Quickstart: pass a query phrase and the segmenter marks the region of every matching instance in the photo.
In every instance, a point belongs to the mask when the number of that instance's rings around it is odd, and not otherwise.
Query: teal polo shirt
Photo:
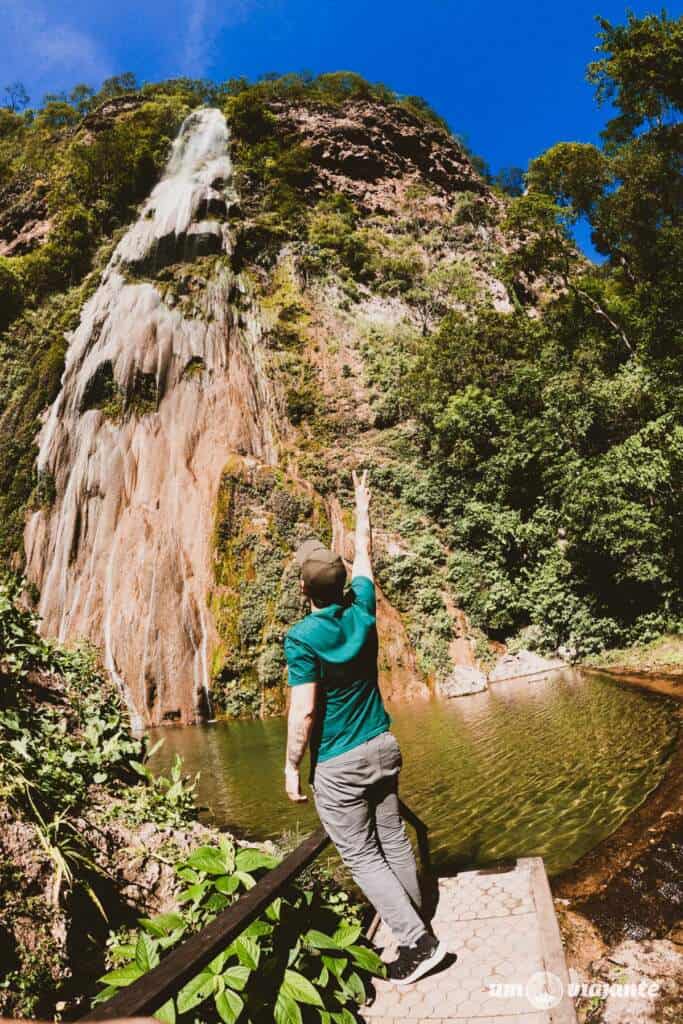
[[[375,586],[369,578],[357,575],[351,582],[351,602],[347,605],[334,604],[310,614],[293,626],[285,637],[284,648],[288,669],[288,683],[293,686],[314,682],[319,683],[319,708],[311,740],[311,760],[313,765],[348,751],[387,730],[390,725],[390,719],[384,707],[378,685],[377,670],[378,641],[376,627]]]

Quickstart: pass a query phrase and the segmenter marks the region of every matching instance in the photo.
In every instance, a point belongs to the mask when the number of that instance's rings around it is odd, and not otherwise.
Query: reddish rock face
[[[19,256],[29,252],[45,241],[49,233],[52,222],[48,215],[45,198],[34,193],[26,183],[22,189],[21,184],[12,191],[6,191],[0,195],[0,256]]]
[[[351,195],[368,211],[393,211],[410,181],[419,183],[431,190],[430,202],[443,209],[448,197],[464,190],[480,194],[484,203],[493,202],[486,186],[457,142],[434,124],[422,121],[403,107],[366,102],[347,103],[341,110],[304,106],[272,104],[284,130],[294,131],[310,152],[315,178],[314,188],[319,192],[340,191]]]

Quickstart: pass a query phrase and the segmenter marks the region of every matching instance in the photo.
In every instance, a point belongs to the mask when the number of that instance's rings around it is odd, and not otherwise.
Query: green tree
[[[492,179],[492,183],[502,191],[508,195],[515,197],[521,196],[525,189],[524,172],[523,168],[516,166],[501,168]]]
[[[599,51],[605,56],[589,65],[588,78],[596,87],[598,102],[611,101],[619,112],[603,130],[604,151],[587,144],[561,143],[531,163],[528,178],[530,188],[549,195],[569,212],[569,217],[587,216],[592,227],[594,245],[621,270],[631,288],[641,281],[655,283],[662,266],[661,240],[669,257],[672,245],[680,254],[680,217],[683,200],[680,169],[681,159],[683,92],[683,18],[671,22],[664,12],[659,18],[651,15],[639,20],[631,13],[625,26],[613,26],[602,18]]]
[[[93,98],[96,90],[84,83],[78,83],[71,91],[69,95],[69,102],[81,115],[86,113],[93,107]]]
[[[137,78],[133,72],[128,71],[118,75],[107,78],[103,83],[98,94],[98,99],[103,99],[136,91],[138,87]]]
[[[18,112],[27,107],[30,101],[29,95],[24,85],[19,80],[5,86],[3,99],[4,103],[3,105],[13,112]]]
[[[601,16],[597,19],[601,28],[597,50],[604,56],[588,65],[588,81],[595,85],[598,103],[610,102],[621,112],[609,122],[602,136],[610,148],[628,141],[644,126],[650,130],[674,124],[683,106],[683,17],[672,21],[664,10],[660,15],[648,15],[640,19],[629,11],[626,24],[615,26]]]

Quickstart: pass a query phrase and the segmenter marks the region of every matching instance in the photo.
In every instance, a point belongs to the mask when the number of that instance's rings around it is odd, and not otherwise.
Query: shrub
[[[26,293],[31,293],[34,302],[42,300],[49,292],[66,289],[80,280],[90,265],[96,238],[93,217],[83,205],[77,204],[60,210],[47,242],[42,246],[21,258],[19,266]]]
[[[220,1018],[225,1024],[248,1019],[257,1024],[285,1021],[323,1020],[354,1021],[357,1017],[350,1011],[365,1000],[368,980],[384,973],[382,961],[361,936],[361,926],[328,884],[305,888],[295,881],[198,975],[187,982],[177,995],[156,1010],[155,1017],[164,1022],[196,1019],[197,1014]],[[158,965],[169,950],[177,946],[188,935],[205,926],[255,884],[256,878],[279,863],[279,858],[255,848],[236,849],[227,837],[218,845],[202,845],[176,864],[176,873],[185,886],[178,898],[179,909],[150,919],[141,919],[139,930],[112,937],[109,954],[112,969],[100,979],[104,987],[93,1003],[99,1004]]]
[[[0,256],[0,332],[4,330],[20,311],[23,303],[23,290],[20,277],[17,273],[13,261]]]

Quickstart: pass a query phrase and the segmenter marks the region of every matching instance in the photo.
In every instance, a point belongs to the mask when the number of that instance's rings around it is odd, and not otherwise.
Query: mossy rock
[[[305,610],[298,583],[298,569],[292,555],[300,542],[312,534],[329,541],[331,527],[322,501],[280,470],[233,455],[225,465],[216,505],[214,536],[214,585],[209,601],[219,639],[212,663],[212,697],[216,714],[228,717],[254,717],[281,712],[284,702],[285,666],[281,648],[286,630]]]

